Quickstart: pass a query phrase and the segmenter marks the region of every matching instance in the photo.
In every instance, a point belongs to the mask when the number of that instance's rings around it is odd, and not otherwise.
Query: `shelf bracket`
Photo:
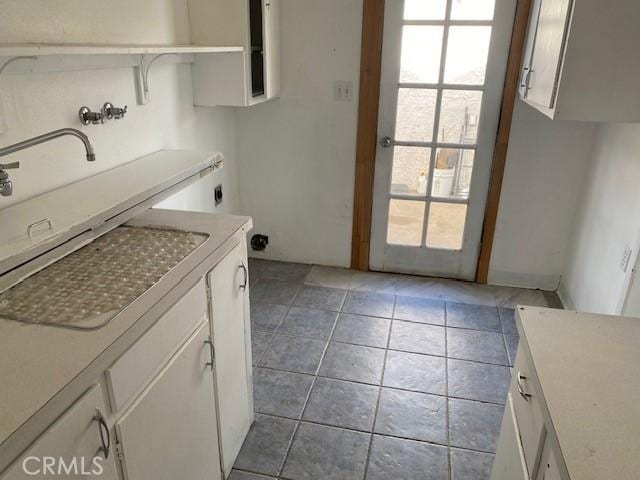
[[[37,60],[38,56],[18,56],[7,59],[0,67],[0,76],[8,66],[12,63],[16,61],[29,60]],[[1,96],[0,97],[0,134],[5,132],[9,129],[6,121],[4,107]]]
[[[137,100],[139,105],[147,104],[150,100],[149,73],[152,64],[161,57],[169,55],[178,55],[178,53],[161,53],[153,57],[147,62],[145,62],[145,55],[139,55],[138,60],[138,64],[135,68],[135,76]]]

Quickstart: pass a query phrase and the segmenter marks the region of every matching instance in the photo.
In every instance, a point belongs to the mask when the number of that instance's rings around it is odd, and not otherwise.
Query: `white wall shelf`
[[[0,57],[69,55],[132,55],[177,54],[194,54],[217,53],[242,52],[243,46],[216,47],[193,45],[144,45],[122,44],[5,44],[0,46]]]
[[[130,66],[135,68],[136,93],[140,106],[150,101],[148,76],[151,65],[162,57],[163,61],[178,63],[194,63],[196,56],[209,57],[230,54],[244,55],[244,47],[238,46],[171,45],[110,44],[0,44],[0,73],[39,73],[95,69]]]

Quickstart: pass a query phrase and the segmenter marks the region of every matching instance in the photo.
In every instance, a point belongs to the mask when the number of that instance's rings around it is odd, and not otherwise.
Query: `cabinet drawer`
[[[102,389],[97,385],[86,393],[45,432],[34,443],[0,478],[4,480],[23,480],[37,478],[53,478],[57,476],[67,479],[94,478],[100,480],[117,480],[113,446],[110,441],[110,434],[103,423],[102,427],[99,420],[106,412]],[[109,447],[109,451],[104,450],[101,435],[104,440],[104,445]]]
[[[492,473],[491,480],[529,480],[529,476],[524,458],[523,452],[520,441],[520,434],[516,418],[514,413],[512,396],[510,393],[508,396],[500,434],[498,447]]]
[[[106,376],[111,404],[113,411],[118,412],[144,387],[178,349],[207,315],[207,296],[204,280],[195,286],[168,311],[124,354],[106,371]]]
[[[528,360],[526,353],[526,348],[518,348],[513,372],[510,393],[512,398],[515,416],[518,424],[522,446],[529,476],[533,478],[541,452],[546,432],[542,410],[541,390],[534,377],[533,369]]]

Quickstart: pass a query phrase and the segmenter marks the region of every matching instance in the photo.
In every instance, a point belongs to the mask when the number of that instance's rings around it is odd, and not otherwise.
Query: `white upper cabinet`
[[[599,0],[534,0],[525,53],[521,79],[520,96],[527,103],[553,119],[605,122],[640,122],[640,99],[636,80],[640,74],[640,56],[637,51],[640,41],[640,29],[636,26],[640,16],[640,3],[636,0],[621,0],[612,3]]]
[[[244,51],[209,55],[200,55],[196,57],[193,69],[194,95],[196,106],[249,106],[278,97],[280,93],[280,0],[188,0],[192,44],[201,45],[227,47],[241,45]]]

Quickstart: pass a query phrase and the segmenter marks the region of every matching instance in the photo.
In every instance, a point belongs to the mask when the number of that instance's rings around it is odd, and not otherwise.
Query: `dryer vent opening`
[[[250,241],[252,250],[257,251],[264,251],[269,243],[269,237],[261,234],[257,234],[252,236],[251,243]]]

